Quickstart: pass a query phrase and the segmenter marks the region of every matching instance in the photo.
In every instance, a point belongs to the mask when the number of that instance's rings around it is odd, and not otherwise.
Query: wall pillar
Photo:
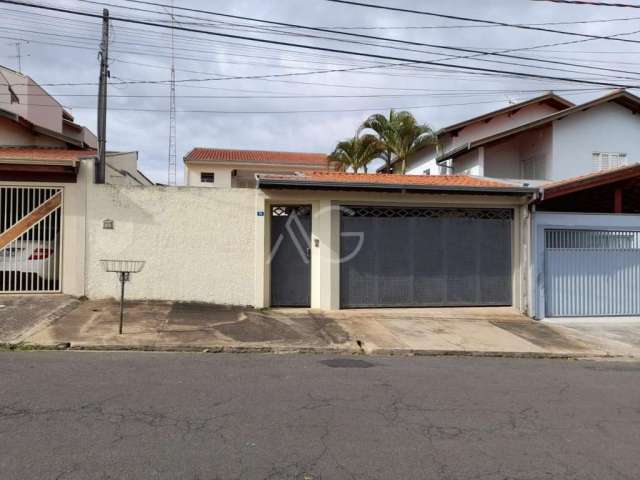
[[[622,189],[621,187],[617,187],[614,192],[614,213],[618,214],[623,212],[623,194]]]
[[[330,200],[321,200],[313,203],[311,247],[312,251],[311,307],[326,310],[339,309],[339,303],[339,213]]]

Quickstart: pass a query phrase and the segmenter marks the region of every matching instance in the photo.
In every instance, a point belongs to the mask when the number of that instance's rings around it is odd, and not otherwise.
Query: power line
[[[560,42],[552,44],[534,46],[507,50],[503,50],[499,52],[490,52],[500,54],[517,51],[528,50],[545,47],[590,41],[591,39],[585,39],[572,42]],[[158,12],[110,4],[86,0],[80,0],[88,3],[106,5],[112,5],[121,8],[129,9],[154,13],[160,13]],[[475,58],[479,56],[484,56],[490,54],[487,52],[482,52],[475,55],[452,57],[445,58],[440,60]],[[593,67],[588,65],[576,64],[572,64],[581,68],[593,68],[598,69],[603,67]],[[622,36],[630,34],[639,33],[636,31],[634,32],[623,33],[610,36],[613,37]],[[537,58],[533,58],[532,61],[549,62],[549,60]],[[501,63],[512,64],[509,62],[503,62],[482,59],[482,61],[489,61],[497,63]],[[563,70],[567,73],[583,73],[572,70]],[[246,48],[264,48],[266,47],[251,46],[247,45]],[[529,65],[525,65],[514,63],[514,65],[523,66],[527,68],[532,67]],[[624,71],[620,70],[621,73],[625,73],[638,74],[635,72]],[[627,77],[623,77],[609,76],[613,78],[630,79]],[[620,69],[602,69],[608,72],[608,70],[615,71]],[[547,68],[550,70],[564,71],[559,69]],[[390,68],[398,68],[391,63]],[[260,19],[251,19],[255,21],[260,21]],[[345,41],[340,39],[330,39],[331,40],[336,40]],[[283,68],[292,68],[290,67],[280,66]],[[386,68],[377,66],[374,68]],[[154,54],[158,57],[163,55]],[[238,63],[236,62],[227,62],[225,63]],[[376,74],[383,74],[380,72],[376,72]],[[318,37],[321,38],[328,39],[325,37]],[[185,57],[181,57],[184,59],[189,59]],[[199,18],[197,17],[188,17],[191,18]],[[222,42],[225,43],[234,43],[230,42]],[[407,50],[414,51],[411,49],[405,49]],[[304,26],[296,26],[302,28]],[[332,32],[336,33],[340,34],[340,32]],[[244,47],[246,45],[239,44]],[[138,54],[141,52],[136,52],[134,53]],[[556,62],[563,64],[564,62]],[[217,12],[211,12],[214,14]],[[633,80],[636,78],[630,78]],[[282,50],[285,51],[291,51],[287,50]]]
[[[525,50],[536,48],[542,48],[542,47],[589,41],[592,39],[588,39],[584,40],[580,40],[572,42],[565,42],[515,49],[498,52],[480,52],[476,55],[462,56],[455,56],[446,58],[443,60],[463,58],[461,59],[473,58],[490,54],[502,54],[506,52]],[[640,74],[637,72],[615,69],[609,69],[602,67],[595,67],[587,65],[577,64],[566,64],[569,65],[574,65],[583,68],[590,68],[608,71],[616,71],[621,73]],[[490,61],[490,62],[511,64],[528,68],[533,67],[530,65],[525,65],[517,63],[506,62],[502,62],[495,60],[488,60],[482,59],[482,61]],[[555,70],[567,73],[584,73],[579,71],[562,69],[558,69],[547,67],[548,70]],[[104,5],[113,5],[108,3],[85,0],[80,0],[88,3]],[[609,75],[609,77],[627,80],[637,80],[634,78]],[[531,58],[530,60],[542,62],[550,62],[549,60],[535,58]],[[630,32],[614,35],[616,36],[620,36],[638,32]],[[128,7],[120,7],[123,8],[137,10],[141,10],[136,8]],[[160,13],[153,11],[143,10],[142,11],[154,13]],[[394,65],[390,63],[389,67],[394,68],[398,68]],[[372,68],[387,68],[383,66],[376,66]],[[336,39],[328,38],[332,40],[346,41],[341,39]],[[565,62],[551,62],[552,63],[556,63],[565,64]],[[373,38],[378,38],[385,39],[384,37],[370,37]],[[254,21],[261,21],[258,19],[250,19]],[[283,68],[293,68],[291,67],[279,66]],[[465,50],[479,52],[476,50],[471,50],[467,49]],[[226,61],[226,63],[238,63],[236,62],[232,62]],[[296,26],[302,28],[306,28],[303,26]],[[522,57],[520,58],[529,59],[526,57]],[[328,39],[325,37],[318,37],[321,38]],[[119,7],[117,4],[113,6]],[[358,34],[350,34],[354,36]],[[334,33],[341,33],[339,32],[331,32]],[[291,23],[286,25],[292,25]],[[519,57],[513,56],[513,57],[517,58]],[[381,74],[379,71],[377,74]],[[405,41],[397,40],[403,42]]]
[[[451,57],[439,60],[463,59],[474,58],[480,61],[520,66],[529,66],[511,62],[503,62],[495,60],[480,59],[476,57],[489,55],[528,61],[532,61],[569,66],[622,73],[640,74],[640,73],[600,67],[543,59],[539,59],[518,55],[511,55],[505,52],[484,52],[480,50],[469,48],[456,47],[445,45],[411,41],[385,37],[338,31],[320,27],[315,27],[250,17],[227,14],[206,10],[183,7],[175,7],[179,10],[206,14],[239,20],[257,22],[284,27],[308,30],[380,41],[448,50],[477,54],[469,56]],[[86,3],[146,12],[147,13],[159,13],[157,12],[118,5],[92,0],[77,0]],[[166,4],[141,0],[127,0],[131,3],[135,3],[167,8]],[[329,40],[352,43],[340,38],[329,38]],[[616,37],[596,37],[606,39]],[[566,71],[570,73],[579,73],[574,71]],[[436,53],[434,52],[417,52],[421,53]],[[416,51],[412,49],[404,49],[410,51]],[[595,39],[594,35],[588,38]],[[323,39],[328,37],[317,37]]]
[[[544,1],[553,3],[568,4],[578,5],[595,6],[620,7],[640,9],[640,5],[635,4],[615,3],[600,2],[596,1],[572,0],[531,0],[534,1]]]
[[[410,26],[394,27],[370,26],[362,27],[348,26],[316,27],[319,28],[368,30],[379,29],[416,29],[443,28],[447,29],[454,28],[475,28],[503,26],[522,27],[532,27],[550,25],[567,25],[597,23],[605,23],[617,21],[627,21],[640,19],[640,17],[628,17],[626,18],[604,19],[559,22],[551,22],[520,24],[502,24],[498,22],[494,22],[482,20],[472,20],[484,22],[486,25],[453,25],[431,26]],[[640,8],[639,6],[624,4],[610,4],[602,2],[594,2],[562,0],[532,0],[535,1],[554,1],[558,3],[573,3],[588,4],[610,6],[632,6],[635,8]],[[230,18],[242,18],[235,15],[215,13],[207,10],[184,7],[176,7],[177,9],[197,13],[213,14]],[[134,3],[160,7],[167,7],[167,5],[162,3],[139,0],[126,0],[130,3]],[[83,3],[100,4],[103,3],[92,0],[76,0]],[[464,17],[442,16],[445,18],[455,18],[460,20],[473,21]],[[113,5],[114,7],[129,8],[124,6]],[[553,32],[556,33],[572,33],[570,32]],[[356,3],[354,2],[340,2],[343,3]],[[256,21],[265,22],[262,20],[254,20]]]
[[[614,69],[589,65],[570,63],[559,61],[555,61],[532,57],[526,57],[508,56],[512,58],[521,58],[541,62],[577,66],[581,68],[588,68],[594,70],[608,71],[620,73],[626,73],[634,75],[640,75],[640,72],[628,70]],[[26,33],[30,33],[75,39],[94,40],[93,38],[84,37],[58,33],[44,32],[7,27],[0,27],[2,29]],[[260,56],[234,53],[234,56],[240,57],[257,58],[268,60],[275,60],[289,62],[326,64],[331,62],[323,61],[323,62],[305,59],[292,59]],[[129,45],[145,47],[159,48],[158,45],[137,42],[113,41],[112,44]],[[553,70],[568,73],[577,73],[582,74],[587,73],[576,70],[562,69],[547,67],[547,70]],[[487,62],[503,63],[517,66],[530,67],[530,65],[508,62],[503,62],[492,60],[482,60]],[[154,56],[162,56],[168,58],[180,58],[190,60],[197,60],[187,57],[177,57],[174,53],[170,55],[164,55],[153,53]],[[608,77],[626,80],[636,80],[635,77],[607,75]],[[256,65],[272,66],[280,68],[298,68],[289,66],[281,65],[254,63]],[[174,50],[180,50],[190,52],[202,52],[202,50],[197,50],[186,48],[174,48]],[[217,63],[239,64],[236,62],[225,60]],[[335,62],[334,65],[353,65],[353,63],[348,64]],[[468,57],[450,57],[451,59],[464,58],[473,58],[473,55]],[[123,53],[141,53],[136,50],[127,52],[119,51]],[[472,50],[465,49],[467,52]],[[246,62],[244,64],[250,64]]]
[[[460,97],[475,96],[503,95],[511,93],[528,93],[545,92],[549,90],[538,89],[540,90],[505,90],[472,92],[458,91],[450,93],[426,93],[400,94],[376,94],[342,95],[338,94],[328,95],[319,94],[297,95],[291,95],[285,94],[277,95],[177,95],[177,98],[192,99],[301,99],[333,99],[356,98],[390,98],[413,97],[433,97],[456,96]],[[161,99],[170,98],[172,95],[120,94],[111,94],[108,98],[156,98]],[[598,89],[593,88],[585,89],[569,89],[565,92],[574,93],[584,93],[609,90],[603,87]],[[55,96],[64,97],[82,98],[87,97],[95,97],[97,94],[63,94],[55,94]],[[52,95],[46,93],[25,93],[20,95],[22,97],[48,97]]]
[[[230,115],[253,114],[285,114],[330,113],[360,112],[379,111],[389,110],[391,108],[399,110],[405,110],[462,106],[480,105],[485,104],[504,103],[504,100],[488,100],[490,101],[455,103],[427,105],[367,107],[367,108],[342,109],[294,110],[268,110],[246,111],[224,110],[190,109],[181,109],[176,111],[179,113],[210,113]],[[168,113],[168,109],[157,109],[118,107],[109,107],[109,111],[122,111]],[[92,110],[96,107],[80,106],[65,106],[65,108],[74,109],[87,109]],[[58,108],[58,106],[49,104],[35,104],[35,106]],[[0,104],[8,104],[11,102],[0,102]]]
[[[256,42],[307,49],[311,50],[360,56],[370,58],[403,62],[409,64],[432,65],[477,72],[506,74],[524,78],[534,78],[606,86],[626,88],[638,88],[634,85],[626,85],[601,81],[570,78],[538,74],[461,65],[449,64],[441,62],[426,60],[409,59],[400,57],[360,52],[288,42],[223,33],[191,28],[166,25],[150,22],[120,17],[111,17],[112,20],[116,21],[162,28],[179,30],[227,38],[231,38]],[[100,18],[100,16],[92,13],[75,11],[75,10],[33,4],[12,0],[0,0],[0,3],[5,3],[84,16],[95,18]]]
[[[539,27],[535,26],[502,22],[492,20],[472,18],[419,10],[358,2],[350,0],[323,0],[330,2],[355,6],[407,13],[431,16],[442,18],[488,24],[498,26],[546,32],[567,35],[585,37],[594,39],[611,40],[633,43],[640,43],[640,40],[636,40],[593,35]],[[546,1],[561,1],[559,0],[543,0]],[[562,0],[564,1],[569,2],[569,0]],[[610,6],[611,4],[604,4]]]

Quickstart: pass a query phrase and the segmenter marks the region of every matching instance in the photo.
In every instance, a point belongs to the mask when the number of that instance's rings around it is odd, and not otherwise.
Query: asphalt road
[[[587,362],[477,358],[400,358],[187,354],[52,352],[0,353],[0,479],[477,479],[637,479],[640,469],[640,363]]]

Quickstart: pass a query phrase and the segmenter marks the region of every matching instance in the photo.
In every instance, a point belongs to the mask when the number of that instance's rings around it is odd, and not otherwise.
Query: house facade
[[[636,142],[638,99],[626,92],[617,92],[577,107],[551,94],[446,129],[449,149],[422,154],[443,173],[416,174],[418,156],[410,162],[411,175],[333,172],[325,154],[209,149],[193,149],[185,158],[187,187],[154,186],[137,169],[136,152],[109,153],[107,160],[107,184],[94,183],[95,151],[91,143],[35,124],[13,111],[3,111],[0,135],[14,143],[0,145],[0,293],[64,293],[98,299],[118,296],[118,285],[113,274],[101,270],[101,258],[145,260],[145,269],[133,277],[127,288],[129,299],[193,301],[261,307],[306,307],[323,309],[409,307],[510,306],[535,317],[640,315],[640,175]]]
[[[543,181],[557,181],[640,161],[640,143],[637,139],[640,120],[637,114],[640,107],[640,99],[622,89],[579,105],[573,105],[551,94],[503,109],[444,129],[439,132],[441,143],[437,149],[431,148],[417,154],[409,161],[408,174],[467,174],[495,178]]]
[[[260,173],[291,174],[297,172],[326,171],[329,167],[329,162],[326,154],[294,152],[220,149],[211,148],[194,148],[184,157],[185,171],[185,182],[187,186],[215,187],[220,188],[256,188],[255,174]]]
[[[612,317],[640,315],[640,164],[634,164],[544,185],[533,208],[531,236],[531,304],[530,315],[539,319],[558,317]]]
[[[27,76],[0,66],[0,209],[0,293],[53,293],[62,292],[82,296],[84,277],[77,273],[83,271],[87,197],[93,183],[96,137],[85,127],[75,123],[72,115],[34,81]],[[137,170],[137,152],[108,152],[106,182],[115,185],[129,185],[146,186],[154,184]]]

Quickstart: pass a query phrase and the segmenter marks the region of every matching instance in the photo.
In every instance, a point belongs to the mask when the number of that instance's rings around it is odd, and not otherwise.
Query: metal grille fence
[[[545,230],[545,299],[546,317],[640,315],[640,231],[581,230],[559,229]]]
[[[0,293],[54,293],[60,291],[62,248],[61,244],[63,192],[62,188],[46,187],[1,186],[0,191]]]
[[[457,218],[480,219],[488,219],[511,220],[513,217],[513,209],[487,209],[465,208],[457,208],[437,207],[433,208],[417,207],[397,207],[375,206],[342,206],[342,215],[345,217],[370,217],[387,218],[410,217],[437,218]]]

